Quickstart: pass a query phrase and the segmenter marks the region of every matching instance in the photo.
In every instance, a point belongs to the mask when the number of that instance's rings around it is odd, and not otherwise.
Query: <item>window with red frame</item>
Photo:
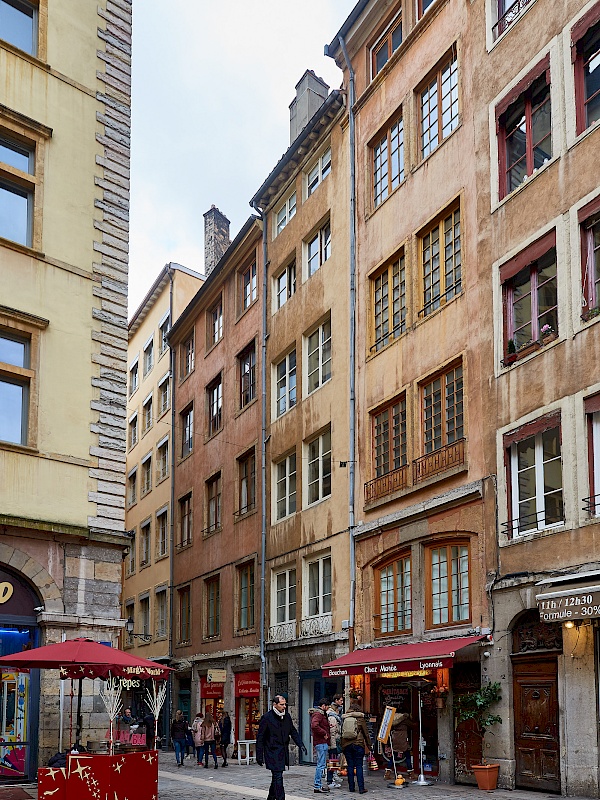
[[[584,499],[584,508],[593,516],[600,516],[600,393],[584,400],[588,437],[588,464],[590,497]]]
[[[575,66],[576,115],[577,134],[581,133],[600,119],[600,20],[593,25],[574,44]]]
[[[508,107],[498,120],[500,176],[500,198],[506,196],[519,186],[539,168],[552,157],[551,108],[550,87],[546,70],[542,75],[534,80]]]
[[[585,207],[580,214],[582,263],[582,317],[586,320],[596,316],[600,311],[600,197],[593,204],[598,207],[594,210]]]

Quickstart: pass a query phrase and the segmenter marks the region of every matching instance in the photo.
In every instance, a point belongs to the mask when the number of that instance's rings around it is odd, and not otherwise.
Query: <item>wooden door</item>
[[[560,760],[558,724],[557,673],[557,662],[555,658],[513,660],[514,712],[514,724],[516,767],[515,783],[517,787],[534,789],[541,791],[560,792]]]

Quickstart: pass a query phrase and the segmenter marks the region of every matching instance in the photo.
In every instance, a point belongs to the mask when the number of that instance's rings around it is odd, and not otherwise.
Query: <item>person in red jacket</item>
[[[314,781],[314,793],[324,793],[329,792],[329,787],[322,786],[322,779],[326,765],[329,747],[330,733],[330,729],[329,722],[327,718],[327,710],[329,706],[329,702],[327,698],[322,698],[319,702],[318,707],[311,710],[311,721],[310,725],[313,742],[317,755],[317,763]]]

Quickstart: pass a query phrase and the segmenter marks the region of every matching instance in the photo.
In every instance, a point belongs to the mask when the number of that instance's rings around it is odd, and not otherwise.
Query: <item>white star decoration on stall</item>
[[[101,795],[98,781],[93,776],[91,769],[91,765],[85,765],[79,762],[90,758],[83,756],[84,757],[73,756],[72,761],[77,761],[77,767],[70,770],[70,775],[79,775],[81,780],[85,783],[93,799],[94,800],[101,800]]]
[[[56,780],[56,774],[58,774],[62,773],[64,778],[66,774],[66,768],[62,767],[62,768],[55,769],[57,768],[49,768],[48,771],[48,777],[51,777],[55,782]]]
[[[143,757],[143,760],[148,761],[149,764],[152,764],[155,759],[155,756],[151,753],[149,754],[141,756]]]
[[[124,756],[121,760],[113,765],[113,769],[118,773],[120,774],[122,768],[125,762]]]

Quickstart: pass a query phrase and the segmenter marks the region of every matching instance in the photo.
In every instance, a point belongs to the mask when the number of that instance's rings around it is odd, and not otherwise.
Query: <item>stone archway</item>
[[[47,570],[34,558],[22,550],[3,544],[0,548],[0,566],[5,566],[9,571],[21,576],[37,591],[46,612],[64,613],[64,605],[61,590]]]

